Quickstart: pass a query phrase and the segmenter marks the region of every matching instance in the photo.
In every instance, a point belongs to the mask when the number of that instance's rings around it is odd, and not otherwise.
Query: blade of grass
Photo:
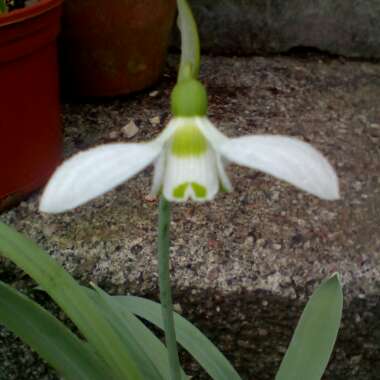
[[[134,362],[128,355],[119,336],[100,312],[95,304],[75,280],[51,257],[31,241],[11,228],[0,222],[0,253],[12,261],[27,273],[53,298],[66,314],[76,325],[96,351],[113,370],[115,378],[126,380],[143,380]]]
[[[99,380],[110,379],[111,371],[86,343],[82,341],[67,328],[63,323],[59,321],[39,305],[11,287],[1,282],[0,283],[0,323],[19,336],[22,340],[33,348],[40,356],[60,373],[64,377],[68,379],[85,380]]]
[[[339,275],[336,274],[326,281],[316,290],[307,304],[301,317],[290,344],[276,376],[276,380],[320,380],[330,359],[337,336],[342,316],[343,300],[342,288],[340,282]]]

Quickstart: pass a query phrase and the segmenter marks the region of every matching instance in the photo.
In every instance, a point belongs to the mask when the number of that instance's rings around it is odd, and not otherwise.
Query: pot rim
[[[28,19],[33,18],[50,10],[60,5],[64,0],[39,0],[36,4],[20,9],[7,13],[4,15],[0,15],[0,28],[4,26],[21,22]]]

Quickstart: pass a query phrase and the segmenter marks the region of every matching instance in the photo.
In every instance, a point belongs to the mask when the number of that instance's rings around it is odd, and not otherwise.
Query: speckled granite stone
[[[221,347],[246,380],[268,380],[273,378],[304,304],[317,284],[335,271],[340,271],[344,284],[345,299],[344,320],[335,354],[324,380],[376,380],[380,369],[380,316],[379,293],[380,263],[380,64],[329,59],[323,56],[244,58],[205,58],[201,73],[210,93],[210,117],[229,137],[252,133],[272,133],[296,136],[317,146],[331,161],[340,176],[342,200],[335,202],[323,202],[270,177],[238,166],[231,166],[228,171],[235,188],[233,193],[219,195],[214,202],[202,205],[191,203],[175,206],[172,227],[172,262],[174,291],[177,307]],[[157,299],[157,262],[155,253],[157,201],[147,197],[153,170],[149,169],[114,191],[74,211],[59,215],[41,215],[37,210],[38,194],[4,214],[0,218],[26,234],[43,247],[82,283],[95,282],[111,293],[133,293]],[[121,131],[132,119],[140,131],[129,141],[142,141],[153,137],[161,130],[168,118],[168,95],[175,81],[174,56],[162,83],[150,91],[130,97],[94,103],[66,103],[63,108],[65,132],[65,156],[100,143],[125,140]],[[54,379],[53,375],[4,329],[0,335],[0,380],[21,380]],[[30,280],[3,259],[0,263],[0,279],[30,292]],[[186,368],[197,379],[206,379],[186,357]]]
[[[203,49],[216,54],[235,54],[240,55],[285,52],[293,48],[302,47],[314,48],[331,53],[352,57],[380,58],[380,2],[375,0],[219,0],[190,0],[199,23]]]

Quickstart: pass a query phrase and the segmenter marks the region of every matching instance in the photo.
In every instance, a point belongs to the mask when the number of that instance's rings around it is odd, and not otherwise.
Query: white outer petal
[[[229,138],[219,131],[210,121],[207,117],[197,117],[196,119],[195,117],[196,124],[198,127],[215,151],[218,151],[220,146],[221,145],[229,140]]]
[[[225,171],[223,160],[219,153],[218,153],[216,157],[217,169],[218,169],[219,179],[224,191],[231,192],[233,189],[233,187],[228,176]]]
[[[166,159],[166,155],[164,151],[163,151],[155,161],[154,164],[154,171],[152,185],[151,189],[150,194],[155,196],[158,195],[162,187],[165,171]]]
[[[119,185],[130,178],[150,164],[159,154],[162,149],[162,145],[158,142],[135,144],[111,144],[103,145],[75,155],[63,163],[55,172],[51,178],[45,189],[40,202],[40,211],[52,213],[57,213],[66,211],[81,205],[90,200],[97,197]]]
[[[256,136],[249,136],[230,139],[219,146],[219,152],[230,160],[239,164],[265,172],[288,182],[305,191],[327,200],[334,200],[339,198],[339,186],[337,177],[335,171],[324,156],[318,151],[310,145],[294,138],[282,136],[258,135]]]
[[[230,192],[234,189],[225,171],[223,160],[219,153],[219,147],[223,144],[227,142],[229,138],[219,131],[207,117],[195,117],[196,124],[209,143],[216,153],[216,162],[220,181],[225,191]]]
[[[170,139],[177,129],[179,127],[183,125],[185,125],[195,119],[193,118],[189,118],[175,117],[177,118],[172,118],[167,125],[163,130],[152,142],[159,144],[162,146]]]

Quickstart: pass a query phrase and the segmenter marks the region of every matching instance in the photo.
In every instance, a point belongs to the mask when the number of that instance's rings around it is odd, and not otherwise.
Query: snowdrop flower
[[[228,138],[216,129],[206,116],[207,110],[207,92],[198,80],[191,79],[178,83],[172,94],[172,112],[174,116],[162,133],[152,141],[144,143],[119,143],[103,145],[75,155],[60,166],[50,180],[43,194],[40,204],[40,211],[57,213],[72,209],[118,186],[151,164],[154,163],[154,175],[152,189],[152,195],[162,193],[168,201],[181,202],[191,199],[199,202],[212,200],[220,190],[231,191],[232,187],[224,168],[225,162],[232,162],[270,174],[320,198],[330,200],[339,199],[338,181],[334,170],[325,158],[310,145],[294,138],[274,135],[260,135]]]

